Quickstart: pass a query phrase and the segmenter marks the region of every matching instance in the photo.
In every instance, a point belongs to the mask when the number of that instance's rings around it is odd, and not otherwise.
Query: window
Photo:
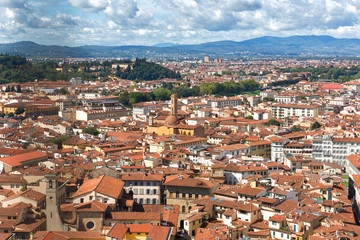
[[[89,199],[90,201],[93,200],[93,196],[90,196]]]
[[[182,197],[185,198],[186,196],[186,194],[184,193],[182,193]]]
[[[80,203],[84,203],[84,199],[82,197],[80,200]]]
[[[21,186],[18,184],[16,184],[16,188],[19,188]]]
[[[152,204],[157,204],[157,199],[152,199]]]
[[[190,192],[189,194],[189,198],[192,198],[192,194]]]
[[[108,202],[108,198],[104,198],[104,203],[107,203]]]
[[[90,221],[88,223],[87,221],[86,228],[89,229],[93,229],[95,226],[94,222]]]
[[[11,188],[14,188],[14,184],[11,184]]]
[[[153,195],[156,195],[157,194],[157,190],[155,188],[153,191]]]
[[[151,194],[150,193],[150,189],[147,189],[146,192],[147,195]]]

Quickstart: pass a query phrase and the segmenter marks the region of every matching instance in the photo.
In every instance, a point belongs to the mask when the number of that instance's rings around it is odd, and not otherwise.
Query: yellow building
[[[252,142],[247,144],[250,146],[250,155],[252,156],[267,157],[271,157],[271,141],[265,140],[260,140],[262,141]]]
[[[20,115],[23,116],[29,116],[34,115],[37,111],[37,107],[34,105],[27,103],[11,103],[13,104],[8,104],[3,106],[2,109],[5,114],[7,114],[11,113],[15,114],[15,112],[18,108],[22,108],[25,110],[23,114]]]
[[[178,124],[176,125],[162,125],[150,126],[143,131],[146,133],[154,133],[160,136],[177,134],[178,135],[192,136],[203,137],[204,135],[204,127],[200,125],[196,125],[194,126],[182,124]]]

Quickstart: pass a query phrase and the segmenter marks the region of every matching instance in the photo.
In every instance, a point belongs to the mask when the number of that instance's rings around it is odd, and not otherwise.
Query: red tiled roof
[[[72,197],[76,197],[92,191],[95,191],[110,197],[117,198],[119,197],[123,189],[124,183],[123,181],[104,175],[96,179],[92,179],[85,181]]]
[[[34,159],[43,158],[47,157],[47,155],[41,152],[37,151],[32,151],[34,152],[30,152],[12,156],[3,158],[0,159],[0,161],[12,167],[20,166],[23,165],[24,162],[29,161]]]
[[[93,200],[94,201],[87,202],[79,205],[76,209],[76,211],[89,212],[87,211],[98,212],[105,212],[108,207],[109,206],[105,203],[103,203]]]
[[[285,214],[283,215],[276,215],[278,214],[274,215],[268,220],[270,221],[277,222],[281,222],[285,220],[286,219],[286,215]]]

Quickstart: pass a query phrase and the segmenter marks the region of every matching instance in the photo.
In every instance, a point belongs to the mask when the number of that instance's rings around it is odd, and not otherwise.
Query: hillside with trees
[[[61,67],[57,63],[53,62],[46,62],[32,63],[23,57],[19,56],[0,55],[0,82],[1,84],[13,82],[20,83],[31,82],[36,80],[36,79],[40,80],[47,79],[52,81],[63,80],[68,80],[74,77],[81,77],[85,80],[93,80],[97,78],[90,73],[85,72],[75,72],[59,71],[55,68]]]
[[[22,83],[35,81],[36,79],[40,80],[47,79],[52,81],[63,80],[67,81],[74,77],[80,77],[84,80],[97,80],[99,76],[105,79],[113,72],[112,64],[129,64],[129,67],[123,72],[119,67],[116,72],[116,75],[121,78],[137,81],[146,80],[154,80],[168,78],[181,78],[180,74],[153,62],[147,62],[146,59],[138,59],[133,63],[129,60],[119,60],[99,62],[98,61],[88,62],[86,61],[78,63],[67,63],[60,65],[53,61],[32,63],[23,57],[19,56],[0,55],[0,84],[9,83],[11,82]],[[96,70],[92,70],[94,66],[97,67]]]
[[[118,71],[116,75],[121,78],[130,80],[139,81],[143,80],[147,81],[152,80],[158,80],[166,78],[177,79],[181,78],[181,77],[180,73],[171,70],[153,62],[149,62],[144,58],[141,59],[137,58],[131,68],[129,64],[129,67],[124,71]]]

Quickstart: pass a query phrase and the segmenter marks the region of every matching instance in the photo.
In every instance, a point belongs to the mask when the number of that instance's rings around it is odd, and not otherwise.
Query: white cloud
[[[328,34],[338,37],[360,37],[360,0],[215,0],[69,0],[65,1],[47,0],[0,0],[0,10],[4,16],[0,21],[0,41],[34,39],[40,43],[54,41],[53,44],[62,44],[67,43],[71,45],[94,44],[116,45],[127,44],[140,44],[149,45],[159,42],[197,43],[209,41],[225,40],[233,40],[238,41],[266,35],[285,36],[298,34],[302,35],[311,34]]]
[[[88,12],[93,12],[105,10],[106,8],[109,4],[110,0],[69,0],[69,2],[72,6],[80,8]]]

